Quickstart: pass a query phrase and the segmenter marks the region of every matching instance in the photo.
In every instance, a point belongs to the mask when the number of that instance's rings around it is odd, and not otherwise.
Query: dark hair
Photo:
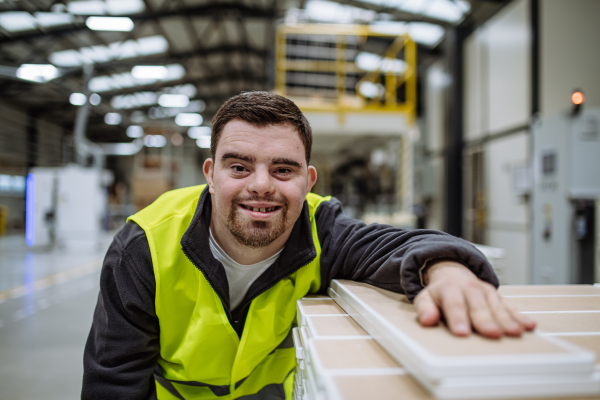
[[[263,127],[268,125],[289,123],[295,127],[304,145],[307,164],[310,160],[312,141],[312,130],[306,118],[293,101],[274,93],[263,91],[243,92],[231,98],[222,105],[212,119],[211,148],[211,154],[214,160],[219,139],[226,124],[231,121],[238,119],[259,127]]]

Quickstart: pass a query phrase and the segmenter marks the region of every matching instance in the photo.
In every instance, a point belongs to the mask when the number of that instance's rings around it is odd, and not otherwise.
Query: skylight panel
[[[101,45],[89,47],[84,47],[77,50],[73,49],[54,52],[49,55],[49,59],[52,64],[63,67],[70,67],[79,66],[85,63],[95,63],[106,62],[117,59],[125,59],[163,53],[169,49],[168,41],[162,36],[151,36],[134,40],[130,40],[123,42],[114,42],[106,46]]]
[[[154,83],[158,81],[154,79],[137,79],[132,76],[130,72],[124,72],[126,73],[115,74],[108,76],[95,77],[90,80],[89,85],[89,89],[94,92],[105,92],[107,91],[146,85]],[[183,66],[176,64],[172,64],[166,66],[168,72],[166,77],[160,81],[171,81],[178,80],[184,77],[186,72]]]
[[[105,15],[105,3],[102,1],[87,0],[85,1],[72,1],[67,4],[67,9],[68,13],[76,15]]]
[[[128,15],[139,14],[145,10],[145,3],[141,0],[106,0],[105,7],[108,14],[113,15]]]
[[[415,42],[426,45],[430,46],[434,46],[438,44],[443,37],[445,32],[443,27],[435,24],[418,22],[413,22],[409,24],[409,35]]]
[[[448,0],[432,0],[424,14],[429,17],[453,23],[456,23],[462,20],[464,14],[462,9],[455,2]]]
[[[356,21],[374,21],[377,15],[376,12],[360,8],[323,0],[309,0],[306,4],[305,8],[308,18],[314,21],[329,23],[352,23]]]
[[[91,16],[92,15],[132,15],[142,13],[145,9],[145,3],[141,0],[108,0],[104,1],[90,0],[84,1],[72,1],[67,4],[67,10],[70,14]]]
[[[195,85],[191,84],[185,84],[172,87],[164,88],[157,92],[139,92],[130,94],[114,96],[111,102],[111,106],[116,109],[128,109],[157,104],[159,96],[164,94],[179,95],[185,95],[188,99],[194,97],[197,93],[197,89]],[[204,110],[204,106],[198,107],[199,103],[189,108],[187,111],[194,112],[200,112]],[[189,102],[190,105],[195,102]],[[186,107],[190,107],[187,104]]]
[[[51,27],[70,24],[73,22],[73,16],[69,14],[65,13],[43,12],[37,12],[34,14],[36,21],[37,25],[44,27]]]
[[[35,29],[36,27],[36,20],[30,13],[17,11],[18,12],[6,12],[0,13],[0,26],[4,29],[9,32],[16,32]]]

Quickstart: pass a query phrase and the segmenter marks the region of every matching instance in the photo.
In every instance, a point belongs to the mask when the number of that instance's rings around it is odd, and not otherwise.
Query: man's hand
[[[420,323],[424,326],[432,326],[438,323],[443,313],[447,324],[452,333],[458,336],[468,336],[473,328],[482,335],[491,338],[499,338],[504,334],[512,336],[520,336],[524,330],[534,330],[535,322],[517,312],[505,302],[494,286],[477,278],[470,270],[461,264],[451,261],[442,261],[432,265],[427,269],[424,278],[426,286],[417,296],[414,301]]]

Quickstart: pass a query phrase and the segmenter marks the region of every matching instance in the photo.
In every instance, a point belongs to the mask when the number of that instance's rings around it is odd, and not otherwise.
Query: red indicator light
[[[584,96],[582,92],[581,92],[578,91],[573,93],[571,98],[574,105],[581,105],[584,101]]]

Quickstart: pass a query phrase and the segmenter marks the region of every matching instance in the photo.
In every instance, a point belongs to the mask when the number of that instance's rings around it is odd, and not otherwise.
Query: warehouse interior
[[[339,199],[349,217],[411,229],[438,229],[475,243],[491,261],[502,285],[600,283],[600,57],[600,2],[585,0],[62,0],[0,0],[0,373],[3,399],[64,399],[80,397],[83,349],[97,299],[102,259],[114,235],[131,215],[147,206],[168,190],[207,183],[201,167],[210,154],[211,118],[227,99],[245,91],[273,91],[294,100],[310,121],[314,137],[311,163],[319,171],[314,193]]]

